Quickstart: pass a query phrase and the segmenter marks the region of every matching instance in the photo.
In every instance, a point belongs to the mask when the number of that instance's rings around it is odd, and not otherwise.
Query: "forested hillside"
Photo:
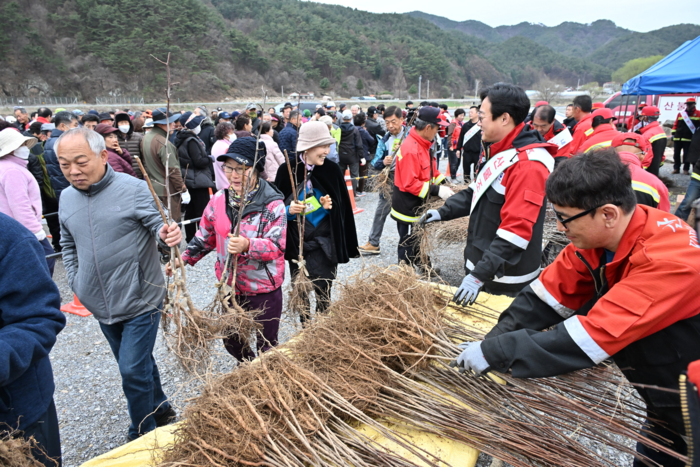
[[[700,25],[682,24],[667,27],[645,33],[639,33],[618,27],[610,20],[601,20],[588,24],[565,22],[553,27],[524,22],[516,25],[491,27],[481,22],[470,20],[459,22],[417,11],[407,13],[413,17],[427,20],[444,30],[459,31],[465,34],[465,40],[473,44],[477,44],[486,57],[499,68],[508,63],[499,61],[498,54],[502,54],[503,43],[511,42],[506,48],[512,56],[516,55],[515,47],[519,47],[518,42],[511,39],[528,39],[549,49],[552,54],[550,59],[560,60],[560,54],[585,62],[598,65],[607,73],[617,70],[630,60],[657,55],[666,55],[686,41],[691,40],[700,35]],[[601,72],[600,68],[595,71],[591,69],[594,74]]]
[[[150,56],[164,57],[172,52],[175,99],[213,99],[259,95],[262,84],[273,93],[301,90],[345,96],[387,92],[404,97],[422,74],[424,89],[430,79],[431,98],[472,93],[476,79],[486,85],[503,79],[528,87],[545,77],[568,83],[609,80],[618,62],[644,56],[667,53],[673,44],[699,27],[684,24],[676,35],[674,27],[649,33],[649,48],[621,42],[625,50],[606,50],[616,41],[625,41],[639,34],[619,28],[609,21],[599,21],[590,26],[568,23],[552,28],[524,24],[494,29],[475,21],[460,23],[428,15],[374,14],[345,7],[288,0],[0,0],[0,94],[7,96],[43,95],[73,96],[86,101],[110,95],[162,97],[165,80],[164,68]]]

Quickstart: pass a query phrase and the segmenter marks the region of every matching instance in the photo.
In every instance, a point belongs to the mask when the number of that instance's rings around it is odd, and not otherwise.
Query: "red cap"
[[[537,107],[545,105],[549,105],[550,104],[546,101],[542,100],[543,101],[538,101],[535,105],[535,107]]]
[[[696,99],[694,98],[688,98],[686,101],[686,103],[696,103]]]
[[[119,131],[118,128],[116,128],[110,125],[101,123],[95,127],[94,131],[95,131],[103,136]]]
[[[596,110],[592,113],[592,117],[600,116],[604,119],[616,119],[616,118],[613,113],[612,109],[606,108],[600,108]]]
[[[611,147],[616,148],[624,145],[629,146],[640,148],[643,152],[647,153],[651,151],[651,146],[647,139],[643,136],[637,133],[628,132],[626,133],[621,133],[616,136],[613,139],[611,143]],[[635,140],[634,144],[625,140]]]
[[[658,107],[654,106],[645,106],[642,110],[641,115],[644,116],[648,116],[652,117],[656,116],[660,116],[660,110]]]
[[[688,378],[696,387],[700,387],[700,359],[690,363],[688,367]]]
[[[600,109],[604,108],[604,103],[602,102],[596,102],[592,104],[592,109]]]
[[[639,102],[638,108],[640,108],[640,109],[647,106],[647,104],[643,102],[641,102],[640,104]]]

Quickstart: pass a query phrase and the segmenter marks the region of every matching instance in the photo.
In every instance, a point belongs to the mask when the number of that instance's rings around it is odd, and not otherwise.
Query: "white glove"
[[[181,193],[181,204],[189,204],[191,200],[191,197],[187,190],[186,192]]]
[[[476,375],[480,375],[484,372],[489,369],[490,366],[488,362],[485,358],[481,349],[481,343],[484,341],[479,341],[475,342],[466,342],[459,344],[459,348],[463,350],[456,360],[449,365],[459,367],[459,372],[464,373],[465,371],[472,370]]]
[[[420,218],[418,222],[421,226],[427,223],[439,221],[441,220],[441,216],[437,210],[433,209],[429,210]]]
[[[361,158],[360,163],[360,165],[364,166],[366,164],[366,160],[365,158]]]
[[[484,283],[469,273],[463,280],[460,286],[457,290],[452,300],[459,306],[472,305],[475,301]]]
[[[438,196],[442,199],[445,200],[451,196],[455,194],[454,193],[449,187],[442,185],[439,188]]]

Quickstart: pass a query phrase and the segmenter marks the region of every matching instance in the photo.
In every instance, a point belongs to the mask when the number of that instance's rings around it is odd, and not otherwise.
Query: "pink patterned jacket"
[[[235,289],[237,294],[255,295],[274,291],[283,284],[285,270],[284,255],[286,244],[286,215],[282,194],[271,184],[261,179],[258,192],[245,208],[242,216],[241,235],[250,240],[249,251],[239,255]],[[226,189],[216,193],[205,208],[200,224],[200,228],[182,256],[185,263],[193,266],[210,251],[217,250],[217,259],[215,267],[216,276],[220,279],[226,262],[228,235],[232,230],[230,217],[231,208],[227,208],[228,202]],[[231,285],[232,279],[227,281]]]

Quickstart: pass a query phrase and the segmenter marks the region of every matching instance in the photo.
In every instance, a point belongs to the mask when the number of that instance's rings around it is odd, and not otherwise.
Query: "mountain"
[[[423,13],[403,14],[374,14],[347,7],[292,0],[92,0],[0,0],[0,96],[68,96],[87,101],[109,96],[131,96],[162,100],[166,83],[165,68],[152,57],[164,60],[170,51],[174,100],[213,100],[260,95],[263,84],[272,97],[298,90],[345,96],[388,92],[404,98],[421,76],[424,95],[429,82],[431,98],[472,94],[478,79],[482,86],[505,80],[528,88],[545,77],[571,85],[581,82],[609,80],[619,61],[667,52],[699,28],[691,24],[668,28],[641,35],[615,26],[611,21],[599,21],[589,25],[567,23],[551,28],[527,23],[493,28],[476,21],[457,22]]]
[[[464,33],[468,42],[476,43],[480,40],[486,42],[481,49],[487,57],[494,46],[514,38],[528,39],[559,54],[596,64],[612,71],[619,69],[629,60],[656,55],[666,55],[686,41],[691,40],[700,35],[700,25],[686,24],[679,24],[644,33],[635,32],[616,26],[614,22],[607,20],[601,20],[588,24],[565,22],[553,27],[524,22],[515,25],[492,27],[478,21],[470,20],[459,22],[417,11],[406,13],[412,17],[427,20],[444,30],[457,31]]]

